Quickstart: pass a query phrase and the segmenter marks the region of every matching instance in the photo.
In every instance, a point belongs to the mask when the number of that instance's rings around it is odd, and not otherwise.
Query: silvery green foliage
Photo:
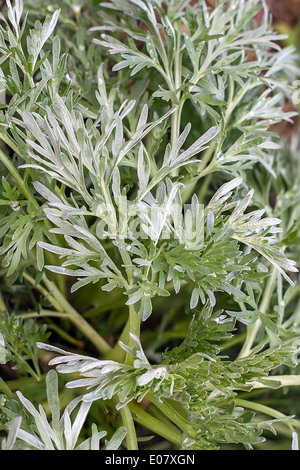
[[[237,390],[246,391],[252,390],[255,382],[264,384],[269,372],[282,363],[294,367],[298,364],[297,356],[299,352],[299,338],[292,338],[272,348],[267,349],[259,355],[253,355],[230,362],[218,355],[221,348],[206,341],[213,338],[217,342],[228,337],[234,328],[235,320],[225,315],[221,312],[217,312],[209,317],[210,307],[203,310],[201,319],[193,318],[185,341],[178,347],[167,353],[162,364],[151,366],[137,337],[133,336],[134,346],[130,348],[121,343],[121,347],[133,358],[133,364],[129,365],[110,360],[103,360],[69,352],[44,343],[38,343],[39,347],[55,354],[49,365],[56,367],[58,372],[64,374],[79,374],[80,378],[67,383],[65,387],[83,389],[82,396],[83,403],[89,404],[100,399],[108,400],[114,397],[117,401],[116,409],[121,409],[134,400],[141,401],[150,392],[154,393],[158,401],[168,398],[173,398],[191,412],[194,435],[187,434],[183,449],[216,449],[215,442],[234,442],[239,434],[239,441],[249,447],[264,440],[261,434],[265,428],[275,432],[272,422],[252,423],[245,419],[247,414],[243,408],[232,409],[229,414],[225,412],[231,398],[236,396]],[[275,382],[267,382],[268,386],[276,388],[279,384]],[[226,422],[226,433],[223,429]],[[198,391],[196,395],[195,386]]]
[[[60,413],[60,407],[58,391],[58,381],[57,374],[54,370],[50,370],[47,375],[46,379],[48,403],[51,411],[51,421],[49,422],[45,411],[40,404],[38,411],[34,406],[21,392],[17,392],[17,396],[23,405],[33,418],[35,423],[36,430],[29,430],[22,429],[22,418],[15,418],[10,425],[8,436],[2,440],[2,450],[13,450],[17,449],[28,450],[100,450],[100,440],[107,434],[106,431],[98,431],[96,425],[92,425],[92,433],[90,437],[82,442],[79,442],[80,433],[84,424],[90,408],[91,403],[83,402],[80,397],[73,400],[66,407],[62,415]],[[112,450],[118,449],[125,437],[126,431],[125,427],[120,427],[113,436],[106,444],[106,450]],[[71,418],[71,414],[77,407],[77,413],[75,418]]]
[[[77,354],[70,353],[56,347],[42,343],[38,343],[38,347],[52,352],[58,355],[49,362],[49,366],[56,366],[58,373],[79,373],[82,378],[67,383],[66,388],[73,388],[81,387],[92,392],[83,394],[83,401],[90,404],[94,401],[101,399],[108,400],[115,396],[118,397],[117,409],[122,408],[135,398],[140,402],[153,387],[155,392],[160,391],[160,386],[169,388],[169,395],[173,395],[174,383],[176,374],[170,374],[165,366],[156,366],[152,367],[146,357],[138,338],[132,335],[135,347],[129,348],[121,342],[121,347],[133,357],[133,366],[123,364],[110,360],[100,360],[95,358]]]
[[[48,364],[54,366],[59,373],[66,374],[79,373],[81,378],[66,383],[66,388],[83,388],[85,392],[82,397],[84,402],[90,403],[100,399],[108,400],[114,397],[118,399],[116,408],[120,409],[135,399],[139,402],[152,390],[158,398],[167,397],[179,397],[183,391],[188,395],[189,388],[197,375],[198,384],[202,383],[202,392],[211,393],[212,389],[217,397],[224,400],[238,389],[243,390],[252,389],[254,380],[264,383],[264,377],[282,361],[292,367],[297,366],[300,340],[296,338],[292,338],[273,348],[265,350],[259,358],[253,356],[238,359],[229,364],[217,355],[218,347],[203,345],[197,346],[196,338],[199,334],[202,340],[209,336],[224,337],[234,328],[235,320],[218,311],[210,320],[204,318],[210,310],[207,306],[203,311],[201,320],[192,319],[186,339],[180,346],[165,354],[165,359],[161,364],[152,366],[146,356],[139,340],[136,336],[131,334],[134,346],[130,348],[120,341],[120,345],[133,359],[132,365],[123,364],[112,360],[104,360],[65,351],[59,348],[43,343],[37,343],[38,347],[50,351],[56,355]],[[220,381],[216,372],[222,369],[223,379],[227,381],[227,387]],[[206,385],[202,382],[201,375],[208,379]]]
[[[83,396],[72,401],[60,417],[57,394],[57,375],[52,371],[47,375],[48,399],[53,418],[50,424],[41,406],[39,411],[19,392],[19,399],[36,422],[37,434],[26,432],[17,418],[1,447],[9,449],[23,441],[24,445],[42,449],[98,448],[102,436],[93,425],[91,438],[78,446],[78,437],[93,400],[116,399],[118,411],[152,393],[159,404],[167,398],[174,398],[184,410],[183,448],[214,449],[223,443],[241,443],[249,448],[261,442],[263,429],[274,431],[270,423],[254,423],[249,413],[234,403],[238,391],[250,392],[256,382],[276,388],[280,383],[263,380],[279,366],[296,367],[299,350],[299,308],[285,319],[285,307],[293,296],[299,258],[290,247],[299,226],[299,169],[293,160],[288,171],[283,146],[269,126],[284,121],[291,123],[297,111],[286,111],[283,106],[293,92],[292,82],[299,76],[294,49],[278,46],[283,37],[274,32],[264,0],[216,1],[216,8],[208,8],[206,1],[116,0],[101,2],[97,22],[94,17],[86,41],[92,44],[86,63],[83,58],[86,46],[79,31],[76,37],[82,48],[73,47],[74,58],[64,53],[59,8],[41,20],[28,23],[20,0],[13,5],[7,0],[7,19],[1,16],[0,39],[0,76],[11,99],[0,114],[0,137],[13,152],[10,160],[0,153],[0,158],[7,171],[2,178],[0,234],[2,267],[11,284],[28,272],[34,275],[37,287],[50,271],[55,283],[62,275],[71,279],[71,292],[83,292],[93,283],[97,292],[120,291],[130,312],[129,330],[134,322],[136,331],[126,331],[119,343],[120,361],[69,353],[50,345],[39,345],[59,355],[50,361],[60,373],[79,373],[82,378],[68,383],[69,388],[83,387]],[[148,352],[157,363],[152,365],[136,333],[153,312],[155,299],[181,294],[188,299],[187,304],[194,315],[183,343],[160,354],[153,345]],[[230,360],[223,355],[220,344],[246,325],[248,329],[245,343],[247,355]],[[164,329],[170,326],[167,311],[160,324],[157,341],[163,341]],[[122,426],[106,449],[117,447],[125,436]],[[259,344],[253,350],[252,333],[259,331]],[[78,407],[73,423],[69,414]],[[278,295],[273,295],[273,281]],[[298,445],[294,435],[293,449]]]
[[[19,212],[10,214],[4,220],[2,231],[7,236],[2,249],[9,276],[15,271],[22,256],[27,259],[27,245],[31,232],[35,229],[29,248],[36,246],[39,270],[43,267],[43,249],[67,259],[61,266],[46,266],[53,272],[78,277],[72,291],[89,283],[107,279],[105,288],[122,287],[130,296],[129,305],[143,300],[143,318],[147,319],[152,310],[151,298],[162,293],[166,280],[173,282],[175,291],[179,291],[181,278],[187,276],[195,286],[191,304],[195,308],[197,296],[204,304],[207,297],[214,306],[214,292],[218,290],[235,293],[236,276],[221,276],[212,269],[203,267],[204,280],[184,259],[191,257],[197,265],[197,249],[204,261],[210,239],[217,238],[230,246],[230,240],[239,240],[239,244],[235,246],[235,258],[240,258],[239,247],[245,245],[256,251],[277,268],[286,277],[285,271],[294,272],[295,268],[278,247],[272,246],[277,237],[265,237],[281,221],[271,217],[260,220],[263,214],[259,211],[244,217],[246,223],[237,228],[235,222],[251,202],[251,190],[224,224],[222,212],[227,209],[226,200],[234,194],[228,188],[242,185],[242,179],[234,179],[216,192],[206,210],[206,218],[199,213],[199,204],[195,193],[190,212],[185,220],[177,219],[185,200],[185,185],[171,179],[181,168],[200,164],[199,156],[214,140],[216,147],[215,160],[210,172],[222,168],[234,175],[244,168],[235,164],[258,158],[267,164],[266,155],[273,144],[261,134],[265,124],[263,109],[267,108],[273,122],[292,118],[292,113],[283,114],[276,105],[284,99],[280,87],[273,83],[278,74],[280,49],[275,42],[279,37],[269,31],[268,21],[264,21],[255,38],[245,27],[261,5],[257,0],[251,4],[232,5],[225,15],[219,15],[224,1],[209,15],[203,2],[199,11],[203,16],[203,21],[191,36],[183,35],[182,54],[186,53],[195,73],[180,68],[184,85],[178,91],[172,108],[163,115],[150,122],[147,103],[137,112],[135,100],[126,100],[115,110],[114,95],[106,90],[102,64],[98,71],[98,88],[95,93],[99,104],[99,113],[88,113],[89,119],[85,122],[83,109],[74,107],[71,97],[64,99],[52,88],[49,104],[45,101],[43,115],[27,106],[13,122],[22,138],[26,129],[26,150],[29,162],[19,168],[36,169],[43,177],[43,183],[35,181],[33,186],[46,203],[43,213],[54,227],[50,231],[45,228],[45,221],[39,208],[35,219]],[[225,87],[225,79],[237,96],[229,105],[231,115],[246,93],[263,85],[278,93],[271,100],[266,93],[262,94],[260,101],[262,107],[244,111],[244,121],[239,118],[232,127],[243,132],[242,136],[228,148],[224,150],[226,131],[224,127],[229,118],[228,112],[223,120],[212,118],[214,125],[192,144],[182,149],[192,129],[190,124],[166,147],[162,163],[158,165],[143,143],[148,134],[165,125],[165,121],[177,111],[177,106],[190,99],[198,103],[198,94],[207,113],[211,103],[224,106],[224,95],[219,101],[213,96]],[[170,7],[170,19],[164,13],[160,2],[137,2],[125,1],[120,4],[101,4],[105,8],[121,9],[127,15],[139,18],[154,29],[154,38],[148,32],[145,37],[148,56],[138,50],[123,54],[124,43],[118,48],[115,39],[100,41],[100,45],[110,48],[111,53],[121,52],[125,58],[115,69],[134,66],[134,73],[141,69],[144,58],[164,76],[173,74],[173,89],[176,74],[173,50],[180,38],[172,26],[172,19],[182,16],[181,6],[177,12]],[[126,267],[138,280],[135,286],[129,286],[124,272],[111,257],[87,220],[95,219],[102,236],[114,241],[120,252],[129,253],[130,265]],[[57,11],[29,34],[27,48],[35,63],[43,45],[52,32],[59,16]],[[53,69],[44,55],[40,67],[42,79],[37,87],[46,87],[46,77],[55,79],[55,66],[60,62],[60,42],[56,38],[53,47]],[[121,172],[127,167],[137,172],[138,191],[133,199],[124,192]],[[168,258],[169,270],[164,269],[164,258],[179,247],[184,247],[188,250],[174,268]],[[44,182],[46,176],[74,192],[67,200],[62,193],[56,195]],[[21,34],[19,23],[22,7],[21,3],[9,12],[13,19],[13,32],[7,30],[8,37]],[[250,42],[261,59],[244,63],[244,46]],[[123,232],[137,217],[141,228],[140,234]],[[67,247],[56,246],[52,233],[64,235]],[[206,58],[203,63],[204,51],[194,46],[208,35]],[[159,40],[162,25],[166,40],[163,50]],[[245,122],[246,116],[256,120],[254,135],[249,122]],[[140,235],[150,238],[150,244],[139,244]],[[159,285],[147,280],[159,272]],[[210,227],[208,233],[199,233],[198,225]],[[164,71],[167,57],[174,70]],[[198,236],[193,240],[193,226],[197,226]],[[155,9],[161,17],[161,23],[157,23]],[[169,240],[164,241],[167,227]],[[225,225],[229,230],[220,229],[220,224]],[[115,30],[109,21],[108,30]],[[286,53],[286,60],[291,62],[290,55]],[[208,104],[202,99],[209,95]],[[45,235],[51,241],[42,241]],[[241,64],[232,66],[233,61]],[[10,235],[11,226],[15,232]],[[143,274],[146,269],[148,279]]]
[[[21,423],[22,419],[21,417],[17,417],[11,422],[9,430],[7,437],[2,439],[1,446],[1,450],[13,450],[14,447],[17,439],[17,435],[20,428]]]
[[[127,286],[125,277],[108,254],[99,239],[90,231],[86,221],[87,217],[95,217],[106,226],[105,238],[115,240],[116,246],[126,250],[130,257],[132,244],[136,244],[138,235],[133,232],[123,234],[122,227],[128,227],[138,214],[143,236],[150,238],[150,248],[148,248],[148,272],[153,269],[153,261],[160,255],[159,240],[164,244],[165,230],[169,216],[172,220],[169,230],[166,248],[162,251],[182,245],[189,251],[205,249],[205,245],[196,241],[192,247],[188,229],[188,218],[184,221],[187,229],[178,237],[179,222],[175,226],[174,202],[179,208],[183,205],[180,195],[181,185],[165,179],[175,170],[184,165],[194,163],[193,156],[206,148],[205,144],[217,135],[217,131],[214,127],[178,156],[178,152],[186,137],[186,130],[182,134],[174,149],[167,153],[160,169],[147,184],[138,161],[140,191],[132,202],[122,192],[119,166],[135,165],[126,159],[148,131],[168,117],[169,113],[153,124],[141,126],[145,130],[140,133],[140,116],[137,126],[137,131],[133,138],[123,143],[121,121],[118,117],[109,128],[109,136],[105,132],[95,148],[92,143],[94,136],[90,131],[79,143],[75,134],[85,129],[82,119],[75,123],[62,100],[56,95],[54,108],[55,114],[49,109],[47,117],[42,121],[40,117],[27,113],[23,113],[24,124],[37,141],[27,141],[33,151],[29,150],[30,156],[40,164],[24,164],[22,167],[42,170],[53,178],[79,193],[86,205],[79,207],[75,200],[69,202],[62,196],[58,197],[38,181],[34,184],[35,188],[48,202],[44,212],[47,217],[57,228],[51,229],[51,233],[62,234],[70,248],[57,247],[52,243],[38,242],[38,246],[68,259],[61,267],[47,266],[51,271],[78,277],[79,281],[73,287],[73,291],[89,282],[93,282],[106,277],[109,283],[123,288]],[[217,232],[220,215],[224,226],[229,228],[228,233],[223,232],[225,241],[231,231],[232,237],[257,251],[285,275],[284,271],[295,271],[294,262],[288,260],[281,249],[272,246],[274,238],[265,238],[281,221],[275,218],[261,219],[263,212],[257,211],[244,217],[246,223],[241,226],[239,219],[251,201],[252,191],[242,200],[224,224],[222,212],[227,209],[226,201],[232,194],[229,187],[235,187],[242,183],[242,179],[233,179],[231,183],[226,183],[217,191],[208,207],[210,214],[214,214],[215,227],[213,231]],[[99,159],[100,149],[109,138],[111,133],[116,133],[112,143],[115,155],[110,163],[104,151],[103,164]],[[92,185],[88,190],[84,177],[84,169],[88,170]],[[156,286],[142,281],[141,288],[148,286],[155,296]],[[90,261],[100,260],[100,269],[89,266]],[[81,156],[89,154],[85,148],[90,148],[90,162],[83,160]],[[132,107],[131,103],[120,116],[124,118]],[[150,192],[153,187],[158,187],[155,199]],[[68,265],[76,265],[81,269],[73,270],[68,269]],[[139,272],[133,265],[128,268],[140,276]],[[201,215],[191,214],[195,219]],[[96,195],[96,199],[91,196],[90,192]],[[195,210],[196,206],[191,205],[191,210]],[[137,263],[137,258],[133,258],[133,263]],[[65,132],[70,139],[66,141]],[[197,206],[197,198],[195,194],[194,199]],[[129,209],[123,211],[122,205]],[[141,194],[142,183],[145,186]],[[205,224],[204,218],[199,223]],[[139,154],[144,149],[140,147]]]
[[[0,314],[0,340],[1,344],[0,349],[0,364],[5,364],[10,361],[14,361],[14,369],[25,369],[28,374],[40,380],[41,373],[39,368],[36,342],[45,340],[49,336],[46,331],[47,327],[45,324],[43,326],[39,326],[32,320],[25,321],[21,318],[13,314],[8,314],[4,312]]]

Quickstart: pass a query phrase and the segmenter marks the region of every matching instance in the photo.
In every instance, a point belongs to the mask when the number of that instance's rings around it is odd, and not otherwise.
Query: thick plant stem
[[[279,382],[281,387],[300,386],[300,375],[273,375],[268,377],[264,377],[264,383],[261,383],[258,381],[252,383],[254,389],[266,388],[267,387],[266,383],[269,379],[270,382]]]
[[[174,113],[172,115],[171,137],[171,143],[172,147],[174,147],[178,138],[180,133],[180,129],[181,115],[184,102],[181,102],[178,106]]]
[[[135,311],[134,305],[130,305],[129,308],[129,329],[128,340],[127,345],[130,347],[134,347],[136,344],[134,337],[139,338],[140,336],[140,314]],[[125,363],[130,365],[134,362],[133,361],[132,357],[128,354],[127,353]]]
[[[247,328],[247,336],[243,347],[240,352],[239,357],[240,358],[248,356],[251,352],[252,346],[254,342],[258,332],[262,324],[261,320],[259,318],[255,323]],[[268,308],[271,299],[275,284],[276,280],[278,274],[276,268],[273,267],[272,272],[269,278],[259,309],[260,313],[265,314]]]
[[[135,309],[132,303],[129,307],[129,314],[128,321],[122,333],[122,337],[126,340],[126,344],[130,347],[135,346],[135,342],[131,334],[138,338],[140,337],[140,315]],[[132,272],[130,268],[131,263],[131,259],[128,253],[123,249],[119,249],[125,267],[129,286],[133,286],[133,276]],[[125,364],[132,364],[132,359],[129,354],[126,354]],[[126,334],[127,338],[124,337]]]
[[[112,360],[119,362],[124,362],[126,357],[126,353],[122,347],[120,346],[120,342],[124,343],[125,345],[128,341],[129,335],[129,319],[128,319],[119,338],[117,342],[111,351],[106,355],[105,359]]]
[[[165,399],[162,399],[160,403],[156,400],[154,394],[150,391],[147,396],[153,404],[154,404],[177,426],[184,432],[191,437],[195,437],[197,433],[193,426],[176,411]]]
[[[10,388],[2,378],[0,376],[0,391],[4,394],[8,396],[12,396],[12,390]]]
[[[181,93],[180,86],[181,88],[182,70],[182,55],[180,47],[181,31],[181,20],[177,20],[175,25],[176,39],[176,48],[174,54],[174,68],[173,77],[174,87],[176,94],[177,104],[178,102],[177,108],[172,116],[171,131],[171,146],[174,147],[178,138],[180,134],[180,127],[182,110],[184,105],[184,99],[181,100]],[[172,174],[174,176],[178,175],[178,170],[174,170]]]
[[[262,405],[258,403],[242,399],[236,399],[235,401],[237,405],[246,408],[262,413],[268,416],[270,416],[276,419],[281,419],[285,420],[283,422],[287,424],[288,427],[291,427],[300,430],[300,421],[292,418],[288,418],[287,416],[280,412],[274,409],[264,405]]]
[[[137,436],[136,435],[135,427],[131,412],[128,406],[125,406],[120,409],[120,412],[123,424],[127,430],[126,440],[127,446],[127,450],[138,450]]]
[[[0,291],[0,312],[5,312],[6,310],[6,305],[5,303],[2,295]]]
[[[134,414],[133,417],[135,421],[141,424],[150,430],[178,446],[180,446],[182,438],[182,434],[180,430],[175,426],[170,423],[166,423],[162,421],[151,415],[145,411],[139,406],[133,402],[128,405],[130,409]]]
[[[54,296],[50,293],[42,286],[40,284],[36,285],[35,282],[34,278],[31,277],[28,273],[24,272],[23,277],[39,291],[43,296],[47,298],[52,305],[56,310],[56,311],[61,313],[62,314],[67,314],[61,307],[60,303],[56,300]]]

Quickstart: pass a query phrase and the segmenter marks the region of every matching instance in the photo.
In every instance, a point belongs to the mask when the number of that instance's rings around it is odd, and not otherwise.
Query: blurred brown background
[[[288,39],[285,41],[286,45],[291,45],[295,47],[299,54],[300,50],[300,0],[265,0],[273,16],[273,21],[275,29],[280,33],[288,35]],[[290,135],[299,124],[299,118],[294,118],[294,126],[288,123],[284,122],[279,125],[277,130],[281,134]],[[291,103],[287,103],[286,106],[287,110],[291,110],[295,107]]]
[[[266,4],[267,3],[273,15],[275,21],[281,22],[285,22],[291,25],[295,25],[298,21],[300,17],[300,0],[266,0]]]

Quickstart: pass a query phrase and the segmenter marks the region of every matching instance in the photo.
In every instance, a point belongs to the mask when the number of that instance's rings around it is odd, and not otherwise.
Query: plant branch
[[[127,430],[126,440],[127,446],[127,450],[138,450],[138,446],[136,433],[134,424],[131,411],[130,410],[128,406],[123,406],[120,410],[119,409],[123,424]]]
[[[267,312],[272,296],[278,274],[276,267],[272,267],[271,274],[268,280],[263,296],[259,309],[260,313],[264,314]],[[254,342],[258,332],[262,324],[259,318],[254,324],[247,327],[247,334],[246,339],[240,352],[238,357],[240,358],[248,356],[251,352],[252,346]]]
[[[147,396],[151,402],[157,406],[170,420],[184,432],[191,437],[195,437],[197,433],[193,425],[192,425],[185,419],[168,403],[166,399],[162,399],[161,401],[156,400],[155,396],[153,392],[148,392]]]
[[[40,207],[38,203],[28,188],[26,184],[19,174],[15,167],[13,165],[11,161],[4,153],[0,148],[0,161],[5,165],[22,191],[27,200],[33,204],[33,205],[36,209]]]
[[[163,421],[151,415],[145,411],[139,406],[132,401],[128,406],[133,413],[134,420],[164,438],[178,446],[182,445],[181,444],[182,438],[182,434],[179,429],[170,423],[163,422]]]
[[[26,273],[24,273],[24,277],[42,293],[52,304],[56,308],[57,312],[61,312],[63,316],[65,314],[74,324],[94,345],[100,353],[104,355],[109,353],[111,351],[111,347],[109,345],[94,329],[71,305],[65,298],[61,293],[55,283],[51,281],[50,282],[44,274],[41,278],[47,287],[48,291],[41,286],[35,284],[35,280],[29,275]]]

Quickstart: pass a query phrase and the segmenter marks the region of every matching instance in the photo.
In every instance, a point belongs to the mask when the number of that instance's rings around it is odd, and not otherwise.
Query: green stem
[[[13,392],[18,390],[22,390],[23,388],[30,387],[34,387],[38,384],[36,384],[36,380],[31,376],[22,376],[17,379],[13,380],[9,380],[9,385],[11,392]],[[41,380],[43,379],[44,381],[44,377],[42,374],[41,376]]]
[[[252,347],[262,323],[259,318],[255,323],[247,328],[247,334],[245,342],[242,348],[238,357],[240,358],[248,356],[251,352]],[[269,306],[275,285],[277,276],[278,275],[277,270],[273,266],[272,271],[267,283],[261,303],[259,309],[260,313],[265,314]]]
[[[155,32],[157,40],[157,49],[158,51],[164,67],[162,75],[166,82],[167,86],[168,86],[170,91],[174,91],[175,85],[173,82],[173,78],[171,75],[170,70],[169,61],[164,45],[159,29],[154,24],[153,26],[153,31]]]
[[[48,289],[43,288],[41,285],[36,285],[34,279],[26,273],[24,273],[24,277],[42,293],[52,304],[57,311],[55,317],[60,312],[70,319],[75,326],[90,340],[101,354],[106,355],[111,351],[111,347],[108,344],[94,329],[70,304],[61,293],[54,282],[48,280],[44,274],[42,279]]]
[[[48,324],[48,330],[53,330],[57,332],[57,334],[67,342],[73,345],[77,348],[79,349],[83,349],[85,345],[85,342],[81,340],[78,340],[75,338],[64,329],[58,326],[52,321],[51,321],[49,317],[47,320]]]
[[[131,412],[128,406],[125,406],[120,409],[120,412],[123,424],[127,430],[126,440],[127,446],[127,450],[138,450],[138,446],[136,432]]]
[[[135,335],[138,339],[140,336],[140,314],[135,311],[134,305],[129,305],[129,312],[128,325],[126,324],[124,329],[122,333],[122,336],[125,340],[126,344],[130,347],[135,345],[134,339],[130,335],[130,333]],[[130,256],[126,250],[120,248],[119,251],[123,261],[125,268],[127,276],[129,287],[133,286],[134,280],[133,274],[131,268],[130,269],[131,263],[132,265]],[[125,364],[132,364],[132,359],[130,355],[126,353]],[[125,339],[125,335],[128,337]]]
[[[23,277],[39,291],[53,306],[56,310],[57,311],[63,313],[63,311],[60,304],[55,298],[55,297],[50,294],[44,287],[39,284],[36,284],[34,278],[31,277],[28,273],[24,272]]]
[[[0,312],[6,312],[7,308],[2,295],[0,291]]]
[[[126,353],[122,347],[120,346],[120,342],[127,344],[128,342],[129,336],[130,324],[129,317],[116,344],[110,352],[106,355],[105,359],[112,360],[116,361],[121,363],[126,361]]]
[[[38,382],[42,381],[41,380],[41,376],[39,366],[37,368],[35,372],[34,370],[29,364],[18,352],[15,348],[11,348],[12,351],[15,356],[19,359],[21,363],[23,363],[26,367],[31,376]],[[33,361],[35,366],[37,365],[36,361]]]
[[[290,418],[289,420],[288,417],[282,413],[274,409],[267,406],[246,400],[240,399],[235,399],[235,401],[238,406],[243,406],[241,407],[251,409],[253,410],[272,417],[276,419],[284,419],[284,422],[288,425],[286,426],[291,427],[300,430],[300,421]]]
[[[165,422],[152,416],[136,404],[132,402],[128,405],[133,414],[134,420],[157,434],[178,446],[180,446],[182,439],[182,434],[178,428],[170,423]]]
[[[134,305],[130,305],[129,308],[129,332],[139,339],[140,336],[140,314],[135,310]],[[129,336],[128,341],[128,346],[131,347],[135,345],[135,342],[133,337]]]
[[[1,140],[8,146],[18,155],[23,159],[25,159],[21,152],[19,148],[11,138],[7,135],[3,133],[0,133],[0,140]]]
[[[75,325],[96,347],[100,353],[104,354],[108,354],[111,350],[111,348],[108,344],[94,329],[70,304],[61,293],[57,287],[55,283],[48,280],[44,274],[43,276],[43,280],[49,290],[58,302],[61,308],[59,309],[66,312],[71,320]]]
[[[16,317],[19,317],[23,319],[33,318],[46,317],[56,317],[60,318],[68,316],[69,315],[65,312],[59,312],[50,310],[46,310],[44,309],[39,312],[29,312],[17,314]]]
[[[28,188],[26,184],[19,174],[9,158],[6,156],[2,150],[0,150],[0,161],[4,164],[11,174],[22,191],[27,200],[32,203],[34,207],[38,209],[39,208],[39,204],[38,203]]]
[[[0,391],[6,395],[8,396],[12,396],[12,394],[13,394],[11,389],[10,388],[2,378],[0,376]]]
[[[181,101],[181,91],[180,91],[182,75],[182,54],[180,46],[181,30],[181,19],[177,20],[175,25],[176,37],[176,48],[174,54],[174,74],[173,72],[174,80],[174,86],[176,93],[176,97],[178,105],[175,111],[172,115],[171,134],[171,147],[174,147],[178,138],[180,134],[180,127],[182,110],[184,105],[185,100],[183,98]],[[178,174],[178,170],[174,170],[171,175],[175,176]]]
[[[31,192],[28,187],[25,179],[21,177],[17,170],[14,166],[11,161],[4,153],[0,148],[0,160],[6,167],[16,182],[26,198],[33,206],[36,209],[41,209],[39,204]],[[14,151],[20,155],[20,152],[9,139],[9,144]],[[48,229],[52,228],[51,227],[50,221],[46,218],[45,224]],[[3,135],[0,134],[0,139],[1,137],[3,141]]]
[[[181,115],[183,107],[184,102],[182,101],[177,107],[175,111],[174,111],[172,115],[171,134],[171,147],[173,148],[175,145],[180,133],[180,129]]]
[[[191,437],[196,437],[197,433],[194,427],[175,410],[166,400],[167,399],[162,399],[161,402],[157,401],[153,393],[149,392],[147,396],[151,402],[157,406],[165,415],[184,432]]]
[[[270,382],[277,381],[275,382],[280,382],[281,386],[281,387],[294,386],[300,386],[300,375],[273,375],[275,376],[264,377],[264,383],[259,383],[261,382],[257,381],[253,383],[253,387],[254,389],[267,388],[266,382],[269,380]]]

